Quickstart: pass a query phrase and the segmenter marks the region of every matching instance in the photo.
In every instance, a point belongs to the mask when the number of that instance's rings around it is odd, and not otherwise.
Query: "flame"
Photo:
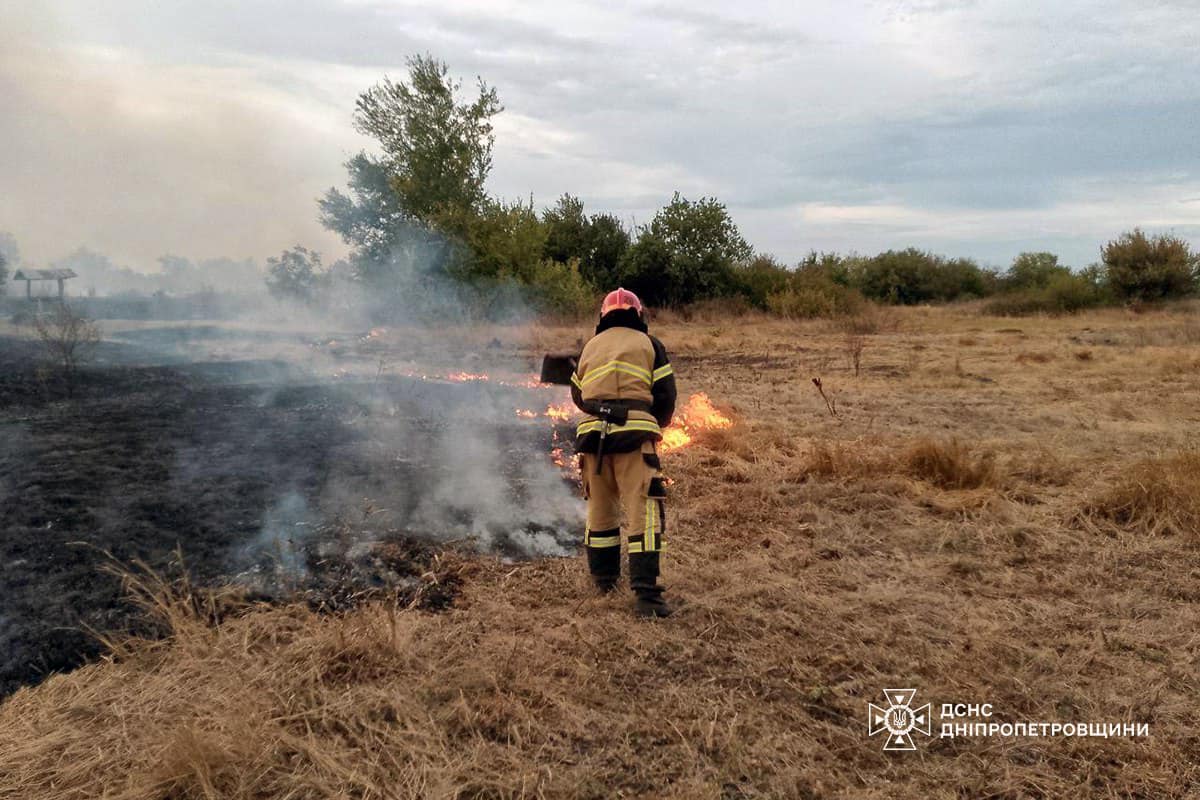
[[[678,449],[690,443],[692,437],[681,428],[671,427],[662,432],[661,450],[665,452]]]
[[[706,393],[700,392],[692,395],[682,409],[678,410],[672,425],[663,431],[661,450],[667,452],[688,446],[696,435],[709,430],[727,429],[733,425],[732,420],[716,409]]]
[[[525,409],[517,409],[516,415],[521,418],[536,418],[538,415],[536,411]]]
[[[563,446],[559,437],[559,433],[556,427],[552,432],[552,446],[550,452],[550,456],[553,463],[562,470],[573,472],[578,479],[580,470],[578,460],[573,455],[565,455]]]
[[[485,374],[475,374],[459,371],[461,372],[453,372],[446,375],[444,379],[455,382],[466,382],[489,381],[490,377]]]
[[[544,415],[555,420],[566,421],[577,412],[572,402],[568,401],[560,403],[548,405]]]

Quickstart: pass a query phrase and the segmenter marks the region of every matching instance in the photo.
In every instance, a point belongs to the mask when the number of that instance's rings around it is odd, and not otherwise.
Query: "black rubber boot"
[[[659,567],[659,552],[651,553],[633,553],[629,554],[630,568],[630,585],[636,596],[634,611],[637,616],[647,618],[664,618],[671,615],[671,609],[663,598],[663,587],[658,585]]]
[[[586,549],[589,568],[592,578],[598,590],[603,593],[609,593],[615,588],[620,576],[621,560],[620,556],[621,550],[619,543],[620,529],[601,531],[592,531],[588,537],[593,540],[613,537],[617,537],[617,544],[612,546],[596,547],[589,545]]]

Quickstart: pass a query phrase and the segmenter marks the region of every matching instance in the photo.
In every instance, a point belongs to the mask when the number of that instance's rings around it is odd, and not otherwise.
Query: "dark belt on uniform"
[[[648,402],[632,399],[616,399],[612,400],[600,398],[587,401],[599,405],[601,404],[613,406],[620,406],[629,411],[636,411],[648,413],[652,412],[652,404]]]
[[[600,474],[605,454],[604,447],[610,424],[616,416],[616,420],[620,425],[624,423],[629,411],[651,412],[651,404],[647,402],[633,399],[624,399],[612,400],[594,399],[585,401],[583,407],[586,412],[600,418],[604,423],[600,436],[597,452],[596,474]],[[604,412],[611,411],[615,408],[625,413],[611,414]]]

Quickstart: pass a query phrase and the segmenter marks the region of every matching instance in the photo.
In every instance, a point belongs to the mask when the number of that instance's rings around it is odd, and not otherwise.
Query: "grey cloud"
[[[662,3],[646,8],[643,13],[648,18],[678,25],[713,43],[724,43],[754,46],[775,46],[792,47],[813,42],[812,37],[783,25],[752,21],[698,9],[692,4],[673,4]]]
[[[1085,185],[1107,187],[1092,200],[1119,206],[1122,184],[1146,192],[1163,180],[1200,190],[1192,133],[1197,127],[1200,18],[1191,2],[983,0],[861,3],[820,0],[808,6],[750,1],[733,9],[703,2],[613,3],[568,6],[499,2],[481,6],[271,0],[161,3],[146,0],[50,2],[58,28],[41,26],[38,70],[0,54],[0,101],[22,111],[5,125],[0,167],[22,194],[22,208],[0,202],[0,228],[41,227],[43,243],[65,236],[61,251],[141,237],[166,250],[216,256],[192,243],[260,257],[296,239],[327,245],[315,221],[312,197],[341,177],[339,163],[361,144],[348,127],[355,93],[389,73],[396,77],[410,53],[430,51],[468,80],[477,74],[496,87],[521,135],[499,141],[492,192],[547,203],[564,190],[579,194],[596,207],[644,219],[675,190],[719,196],[761,237],[755,244],[791,258],[820,242],[882,243],[889,237],[930,236],[908,221],[796,222],[787,210],[808,203],[977,213],[997,228],[970,232],[962,245],[988,255],[1017,245],[1003,228],[1013,210],[1038,211],[1052,221]],[[111,86],[80,48],[98,47],[151,64],[127,68]],[[179,76],[196,104],[188,115],[151,76],[152,70]],[[62,62],[77,65],[94,99],[73,91]],[[1020,234],[1083,250],[1070,236],[1031,229]],[[161,116],[147,115],[134,99],[140,91]],[[246,92],[230,92],[230,75],[245,76]]]
[[[56,4],[60,17],[79,38],[104,45],[132,49],[170,63],[191,61],[212,62],[230,54],[271,58],[300,59],[367,67],[394,67],[403,64],[405,55],[423,49],[423,41],[405,28],[406,17],[398,9],[372,4],[331,3],[320,0],[257,0],[248,3],[231,0],[186,0],[166,4],[152,0],[109,0],[103,4],[82,0],[68,0]]]

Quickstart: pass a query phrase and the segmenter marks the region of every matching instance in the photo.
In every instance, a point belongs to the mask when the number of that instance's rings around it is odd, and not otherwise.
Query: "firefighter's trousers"
[[[631,588],[641,595],[658,595],[659,555],[662,549],[665,529],[665,488],[654,443],[647,442],[634,452],[605,454],[597,475],[597,455],[584,453],[581,459],[583,489],[587,504],[587,522],[585,542],[590,570],[599,587],[606,589],[614,586],[620,575],[621,518],[624,511]]]

